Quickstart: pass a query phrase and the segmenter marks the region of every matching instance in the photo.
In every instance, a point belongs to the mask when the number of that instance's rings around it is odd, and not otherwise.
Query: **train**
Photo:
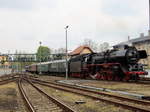
[[[145,50],[138,50],[134,47],[132,46],[124,45],[123,48],[120,49],[116,48],[111,49],[104,52],[96,53],[91,53],[79,55],[71,57],[67,60],[67,66],[66,65],[66,60],[57,60],[46,62],[39,63],[30,65],[26,67],[26,71],[28,72],[35,73],[46,73],[50,75],[53,74],[64,76],[65,76],[66,71],[66,67],[69,67],[68,68],[68,73],[69,77],[88,78],[96,79],[101,80],[106,80],[125,81],[134,80],[136,81],[140,79],[140,76],[143,76],[148,75],[148,71],[147,73],[144,69],[144,65],[139,63],[139,60],[147,58],[147,54]]]

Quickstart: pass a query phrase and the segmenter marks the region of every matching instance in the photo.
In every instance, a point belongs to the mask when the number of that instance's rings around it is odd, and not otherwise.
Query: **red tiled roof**
[[[90,47],[86,46],[80,46],[77,48],[68,55],[79,55],[84,49],[88,49],[92,52],[93,52]]]

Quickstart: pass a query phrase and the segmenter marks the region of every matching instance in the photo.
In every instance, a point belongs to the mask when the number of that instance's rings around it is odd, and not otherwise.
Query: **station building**
[[[139,50],[146,50],[147,54],[150,55],[150,29],[148,32],[148,35],[145,36],[144,33],[141,33],[139,37],[134,39],[129,40],[125,42],[120,43],[114,46],[115,47],[116,47],[120,48],[118,47],[126,44],[129,44],[134,46]],[[148,68],[150,68],[150,57],[149,55],[147,59],[144,59],[140,60],[140,63],[148,65]]]

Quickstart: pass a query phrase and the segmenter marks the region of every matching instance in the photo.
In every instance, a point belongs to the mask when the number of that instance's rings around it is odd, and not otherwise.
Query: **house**
[[[10,64],[7,60],[8,56],[6,55],[0,55],[0,68],[6,66],[4,67],[9,67],[10,65]]]
[[[84,54],[93,53],[92,49],[90,47],[86,46],[80,46],[74,50],[70,53],[69,52],[69,56],[74,56]]]

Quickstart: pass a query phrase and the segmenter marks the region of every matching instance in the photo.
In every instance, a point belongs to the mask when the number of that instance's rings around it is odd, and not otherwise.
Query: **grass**
[[[0,89],[5,88],[16,88],[18,86],[14,83],[8,83],[10,84],[0,85]]]
[[[17,87],[16,83],[7,83],[9,84],[1,85],[0,86],[0,112],[25,112],[25,110],[23,102],[21,101],[21,97],[18,95],[20,95],[18,91],[18,87]]]
[[[16,98],[17,96],[16,88],[16,84],[14,83],[8,83],[10,84],[1,85],[0,88],[0,112],[15,112],[18,108],[18,103]]]

